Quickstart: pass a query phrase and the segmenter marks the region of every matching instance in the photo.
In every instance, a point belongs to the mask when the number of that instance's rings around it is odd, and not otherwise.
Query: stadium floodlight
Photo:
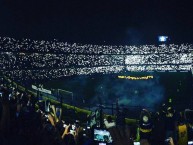
[[[158,41],[161,42],[166,42],[168,38],[168,36],[158,36]]]

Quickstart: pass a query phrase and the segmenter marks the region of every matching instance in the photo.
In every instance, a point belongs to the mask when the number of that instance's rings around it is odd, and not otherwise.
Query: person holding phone
[[[76,127],[76,125],[74,124],[68,124],[65,128],[65,129],[61,137],[64,141],[65,143],[65,145],[74,145],[78,144],[79,140],[79,135],[82,130],[81,131],[81,127]],[[69,140],[70,138],[70,142]]]

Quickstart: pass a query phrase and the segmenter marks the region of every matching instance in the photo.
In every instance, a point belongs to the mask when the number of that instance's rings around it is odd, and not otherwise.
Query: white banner
[[[44,93],[51,94],[51,91],[43,88],[38,88],[37,86],[33,85],[32,84],[32,89],[39,91]]]

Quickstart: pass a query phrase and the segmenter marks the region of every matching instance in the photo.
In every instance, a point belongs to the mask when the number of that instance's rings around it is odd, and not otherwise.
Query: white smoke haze
[[[153,111],[157,105],[161,103],[164,99],[164,95],[165,91],[163,86],[160,84],[158,76],[154,76],[154,79],[150,80],[122,80],[114,79],[114,80],[109,77],[104,77],[98,84],[95,88],[95,96],[90,100],[92,105],[93,104],[98,101],[97,97],[100,97],[100,102],[98,102],[106,105],[110,105],[113,103],[115,103],[117,98],[119,99],[119,105],[125,106],[126,108],[135,106],[151,108]]]

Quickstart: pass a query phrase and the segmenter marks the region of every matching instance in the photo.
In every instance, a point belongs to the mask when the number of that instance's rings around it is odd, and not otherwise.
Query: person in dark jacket
[[[176,144],[177,140],[177,133],[176,135],[177,131],[177,114],[173,108],[174,107],[169,106],[168,105],[166,114],[165,119],[165,127],[166,135],[166,139],[171,138],[172,138],[175,144]]]
[[[144,109],[141,111],[139,123],[140,131],[140,140],[147,140],[150,144],[151,140],[152,128],[153,127],[152,120],[150,112],[146,109]]]

